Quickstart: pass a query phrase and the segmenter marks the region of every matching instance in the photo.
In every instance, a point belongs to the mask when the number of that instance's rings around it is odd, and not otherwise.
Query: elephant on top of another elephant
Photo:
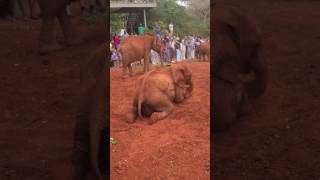
[[[248,17],[232,6],[221,3],[212,3],[211,25],[212,25],[211,37],[214,37],[213,54],[213,79],[213,112],[215,112],[213,125],[215,130],[220,130],[227,129],[238,116],[244,113],[243,110],[244,106],[250,101],[247,100],[256,100],[264,94],[267,88],[268,76],[268,67],[263,52],[262,38],[258,29]],[[241,75],[250,75],[254,77],[249,81],[241,79]]]
[[[142,36],[130,36],[127,38],[125,40],[121,45],[119,51],[121,55],[121,59],[123,66],[123,77],[126,77],[126,70],[128,67],[129,71],[129,75],[132,76],[132,70],[131,63],[144,59],[144,72],[146,73],[149,69],[149,61],[151,50],[152,49],[158,53],[161,54],[161,40],[158,36],[150,34],[146,34]],[[163,65],[163,61],[161,57],[160,56],[161,65]]]
[[[151,117],[148,124],[151,124],[157,121],[165,118],[172,112],[173,108],[173,103],[181,103],[185,99],[191,96],[193,88],[192,74],[187,65],[181,63],[177,63],[165,68],[161,69],[154,70],[147,73],[142,76],[137,80],[135,93],[133,103],[132,117],[129,117],[129,122],[134,122],[138,116],[143,119],[145,117]]]

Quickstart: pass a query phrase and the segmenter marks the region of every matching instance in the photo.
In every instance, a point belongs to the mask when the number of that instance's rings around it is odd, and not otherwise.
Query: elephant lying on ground
[[[210,44],[208,42],[204,42],[200,44],[196,49],[196,54],[197,58],[201,61],[201,60],[205,61],[207,57],[208,62],[209,60],[210,62]]]
[[[147,73],[139,78],[136,85],[136,89],[133,101],[133,109],[132,113],[133,117],[130,117],[130,120],[135,121],[138,116],[143,119],[145,117],[151,117],[149,123],[151,124],[159,120],[166,118],[170,114],[173,109],[173,103],[179,103],[190,96],[193,89],[192,74],[191,72],[185,64],[180,63],[169,66],[163,69],[159,69],[151,71]]]
[[[266,92],[268,77],[268,73],[267,64],[263,55],[262,48],[262,40],[258,30],[246,16],[235,8],[224,4],[213,3],[211,18],[213,31],[211,31],[211,37],[214,37],[213,60],[213,96],[213,109],[214,117],[213,125],[215,130],[220,130],[227,129],[234,120],[241,114],[241,110],[248,101],[256,99],[262,96]],[[244,74],[253,74],[253,80],[247,81],[242,81],[239,77]]]
[[[126,77],[126,70],[128,67],[130,76],[132,76],[132,70],[131,63],[137,61],[141,61],[139,60],[144,59],[144,72],[146,73],[149,69],[149,60],[151,49],[152,49],[158,53],[161,54],[161,39],[160,39],[155,35],[150,34],[146,34],[143,36],[131,36],[126,39],[121,45],[119,51],[121,55],[121,59],[123,66],[123,77]],[[162,66],[163,62],[161,57],[160,59]]]
[[[72,160],[74,167],[74,180],[80,180],[85,178],[89,170],[90,169],[95,179],[103,180],[101,173],[106,174],[107,169],[107,141],[109,128],[107,128],[109,119],[107,116],[107,102],[109,101],[108,94],[108,83],[107,79],[108,75],[107,70],[107,58],[106,44],[105,44],[99,48],[90,59],[89,63],[84,65],[81,71],[81,75],[80,79],[81,83],[80,96],[79,94],[80,102],[76,122],[74,138],[74,145],[72,155],[73,156]]]

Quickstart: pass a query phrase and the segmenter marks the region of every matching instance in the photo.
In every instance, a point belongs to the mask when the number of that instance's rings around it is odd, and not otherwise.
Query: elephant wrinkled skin
[[[265,93],[267,86],[268,71],[267,70],[267,64],[263,55],[262,48],[262,40],[259,31],[247,17],[236,9],[228,5],[216,3],[217,4],[211,3],[213,11],[211,15],[212,28],[211,35],[214,39],[213,58],[213,111],[214,121],[213,125],[215,130],[220,130],[227,129],[234,120],[241,114],[241,110],[248,101],[246,100],[254,100],[260,97]],[[255,77],[249,81],[245,81],[239,77],[243,74],[251,74]]]
[[[119,51],[121,55],[121,58],[123,66],[123,77],[126,77],[126,70],[128,67],[130,76],[132,75],[132,70],[131,63],[137,61],[141,61],[139,60],[144,59],[144,70],[145,74],[149,69],[149,60],[151,49],[152,49],[160,54],[161,50],[161,40],[155,35],[150,34],[146,34],[142,36],[131,36],[127,37],[125,41],[121,44]],[[162,58],[160,58],[161,62],[162,65],[163,63]]]
[[[173,109],[173,103],[180,103],[186,98],[190,97],[193,89],[192,74],[186,65],[179,63],[180,64],[175,64],[165,68],[151,71],[142,76],[137,80],[136,89],[133,101],[133,109],[132,113],[133,117],[130,117],[130,121],[134,122],[138,116],[143,119],[145,117],[151,117],[149,123],[151,124],[159,120],[166,118],[170,113]]]
[[[90,169],[95,178],[101,180],[103,179],[101,173],[106,174],[107,158],[107,138],[109,128],[107,128],[109,120],[107,116],[108,88],[107,73],[107,53],[106,49],[107,45],[103,44],[94,54],[90,59],[89,63],[84,65],[81,71],[81,87],[79,95],[79,100],[80,104],[77,115],[74,138],[74,146],[72,156],[75,171],[73,179],[78,180],[84,179],[88,172],[90,164]]]

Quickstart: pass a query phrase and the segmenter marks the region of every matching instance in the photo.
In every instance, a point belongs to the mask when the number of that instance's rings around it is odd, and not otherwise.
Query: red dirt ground
[[[130,113],[132,108],[132,99],[136,80],[142,72],[142,69],[135,69],[138,75],[123,80],[121,77],[122,69],[117,68],[110,71],[110,103],[111,135],[118,143],[111,146],[111,179],[131,180],[152,179],[184,179],[188,180],[205,179],[209,179],[210,173],[210,102],[210,68],[208,62],[187,62],[193,74],[193,78],[195,86],[192,96],[180,104],[175,105],[174,111],[165,119],[150,126],[147,122],[139,119],[134,124],[129,124],[125,122],[125,114]]]
[[[212,140],[213,154],[213,179],[234,180],[248,179],[253,180],[301,180],[306,179],[319,180],[320,176],[320,112],[319,108],[320,100],[319,96],[320,82],[320,22],[320,3],[313,1],[278,1],[274,0],[264,1],[245,0],[239,1],[229,0],[246,12],[251,18],[255,20],[261,29],[265,42],[266,54],[269,62],[270,80],[267,92],[262,102],[263,107],[258,112],[245,117],[229,131],[215,135]]]
[[[51,179],[50,174],[50,163],[62,162],[67,156],[72,144],[72,129],[74,120],[75,104],[75,97],[79,84],[79,80],[80,64],[84,62],[91,51],[98,46],[105,42],[106,34],[106,30],[103,24],[99,25],[95,24],[90,25],[82,21],[77,21],[78,26],[78,31],[85,36],[85,43],[75,47],[70,47],[63,51],[45,56],[40,56],[34,51],[37,46],[37,42],[39,29],[39,21],[34,21],[26,23],[22,22],[10,22],[0,21],[0,101],[0,175],[0,180],[38,180]],[[58,39],[62,39],[61,31]]]

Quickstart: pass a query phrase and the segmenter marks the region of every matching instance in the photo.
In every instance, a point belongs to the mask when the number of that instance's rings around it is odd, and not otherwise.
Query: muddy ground
[[[151,179],[184,179],[188,180],[199,179],[210,179],[210,76],[210,64],[207,62],[199,62],[195,61],[186,63],[193,73],[194,89],[192,96],[180,104],[175,105],[174,110],[167,118],[152,125],[148,125],[147,120],[138,120],[133,124],[126,123],[126,114],[131,113],[132,107],[132,99],[136,81],[143,71],[142,68],[136,69],[137,75],[124,80],[121,77],[122,69],[115,68],[110,71],[110,114],[111,136],[116,140],[117,144],[111,146],[111,174],[110,179],[132,180]]]
[[[35,51],[37,43],[40,21],[20,22],[12,22],[0,21],[0,117],[0,179],[5,180],[39,180],[50,179],[50,167],[54,164],[64,162],[68,154],[72,144],[72,130],[74,123],[75,102],[77,90],[80,83],[79,79],[80,65],[85,62],[91,51],[106,41],[106,30],[104,24],[95,24],[93,20],[89,22],[77,20],[77,29],[84,37],[85,43],[75,47],[69,47],[63,51],[45,56],[39,56]],[[57,25],[58,41],[62,41],[62,34]]]
[[[213,154],[213,178],[227,180],[241,179],[260,180],[296,180],[309,179],[318,180],[320,176],[320,111],[319,106],[320,100],[319,96],[320,82],[320,22],[320,3],[315,1],[261,1],[245,0],[241,1],[228,0],[247,13],[258,25],[261,29],[265,43],[266,55],[268,59],[270,72],[270,80],[267,92],[263,98],[261,110],[242,119],[230,131],[215,135],[212,140]]]

